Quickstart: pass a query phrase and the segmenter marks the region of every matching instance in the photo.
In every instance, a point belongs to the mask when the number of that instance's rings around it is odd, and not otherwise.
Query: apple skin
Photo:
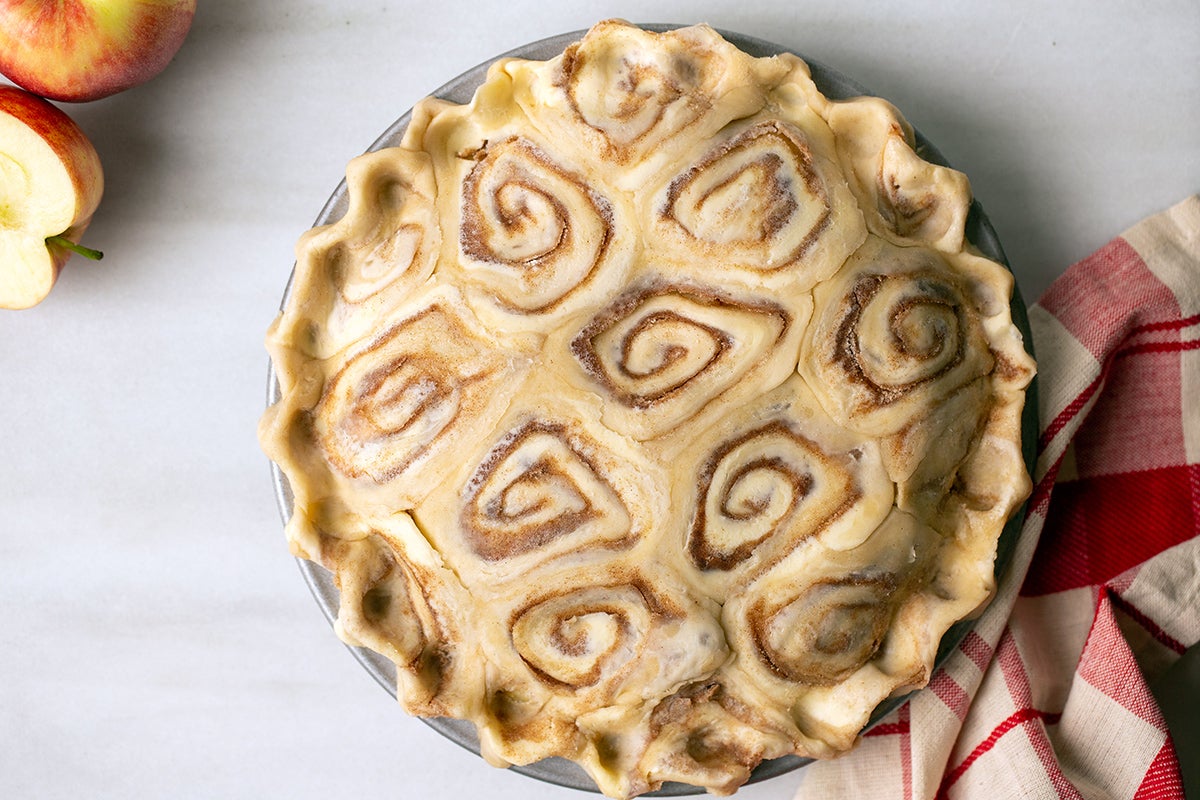
[[[19,246],[5,245],[5,263],[0,263],[0,308],[27,308],[40,302],[52,288],[63,265],[72,254],[70,250],[44,241],[47,237],[56,236],[77,243],[89,224],[103,194],[104,182],[100,158],[91,141],[68,115],[47,101],[16,87],[0,84],[0,117],[11,117],[26,127],[49,148],[50,167],[65,169],[67,197],[61,198],[61,208],[52,220],[37,219],[38,213],[47,199],[41,196],[48,184],[63,188],[64,182],[59,175],[52,181],[41,181],[37,165],[27,175],[31,201],[19,207],[5,209],[5,218],[0,219],[0,236],[22,238]],[[22,162],[22,154],[12,152],[13,142],[0,139],[0,157],[21,170],[32,165]],[[19,206],[24,198],[11,196],[12,187],[0,182],[0,202]],[[13,278],[20,269],[21,280]],[[15,258],[18,251],[27,258]],[[52,229],[40,228],[45,223]]]
[[[191,26],[197,0],[0,0],[0,71],[14,83],[38,95],[59,101],[84,102],[109,96],[148,81],[164,69],[181,46]]]

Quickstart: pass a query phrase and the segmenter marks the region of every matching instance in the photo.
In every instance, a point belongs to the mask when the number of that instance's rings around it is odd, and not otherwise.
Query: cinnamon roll
[[[617,558],[596,566],[589,574],[552,568],[538,573],[540,580],[490,604],[503,623],[489,628],[483,646],[488,659],[500,667],[488,682],[489,711],[479,729],[485,750],[495,758],[521,764],[550,752],[575,759],[603,786],[630,793],[629,773],[612,765],[636,763],[647,745],[638,721],[630,719],[630,710],[642,707],[646,697],[662,697],[693,676],[713,673],[728,657],[714,609],[693,598],[683,584],[658,574],[662,569],[644,560]],[[546,732],[570,729],[570,735],[555,739],[543,738]]]
[[[606,695],[609,703],[627,690],[640,695],[648,681],[669,685],[699,670],[715,668],[724,658],[723,637],[715,621],[683,598],[672,598],[654,585],[670,586],[635,572],[639,577],[614,584],[589,584],[535,598],[512,612],[509,628],[512,650],[536,681],[555,692],[564,693],[570,705],[579,705],[582,693],[597,692]],[[636,672],[643,673],[636,682],[629,681]]]
[[[485,146],[472,156],[474,163],[463,182],[460,245],[465,266],[475,272],[481,284],[495,293],[504,306],[522,312],[550,311],[575,289],[589,281],[605,259],[613,238],[614,217],[611,205],[580,176],[568,172],[530,141],[516,137]]]
[[[823,312],[808,331],[799,363],[800,370],[832,416],[844,425],[878,436],[895,433],[962,387],[992,372],[994,362],[985,329],[985,313],[976,302],[971,283],[932,251],[898,247],[873,239],[851,258],[835,278],[817,289],[817,301]]]
[[[653,521],[663,514],[662,500],[653,490],[661,479],[659,468],[629,443],[593,421],[598,412],[594,402],[543,376],[534,375],[522,387],[520,394],[558,398],[555,407],[530,406],[518,398],[490,437],[477,444],[470,458],[460,452],[460,464],[414,512],[415,518],[452,567],[464,576],[466,584],[481,592],[524,580],[537,565],[568,560],[582,566],[599,563],[641,543],[653,529]]]
[[[704,411],[717,411],[719,407],[778,384],[792,371],[800,328],[808,315],[808,306],[801,306],[801,318],[770,300],[728,294],[698,285],[673,285],[654,282],[627,292],[593,318],[570,341],[570,349],[589,384],[612,402],[605,407],[604,421],[615,430],[641,439],[651,439]]]
[[[830,685],[842,681],[869,660],[878,649],[891,624],[889,601],[897,591],[896,578],[890,574],[852,573],[847,575],[827,578],[808,586],[804,592],[782,607],[773,607],[764,602],[751,609],[754,648],[773,673],[787,681],[810,685]]]
[[[760,286],[788,286],[801,293],[832,274],[863,241],[866,230],[845,182],[820,136],[810,136],[793,124],[771,117],[721,134],[728,137],[715,146],[705,141],[706,151],[654,195],[652,208],[645,214],[655,221],[653,248],[667,260],[685,258],[681,268]]]
[[[462,287],[475,312],[496,328],[544,333],[545,326],[559,324],[563,317],[601,302],[610,285],[622,283],[637,252],[627,199],[611,187],[604,172],[578,160],[539,134],[514,106],[509,82],[505,79],[478,94],[472,106],[453,106],[431,99],[418,106],[404,140],[430,154],[438,191],[438,203],[444,237],[439,269],[447,279]]]
[[[416,106],[399,145],[350,163],[345,217],[301,237],[291,294],[267,337],[281,395],[260,422],[260,441],[287,480],[291,552],[328,569],[339,592],[337,635],[395,662],[397,692],[409,712],[470,720],[488,762],[501,766],[560,756],[578,763],[607,795],[626,799],[678,780],[728,794],[764,760],[790,754],[823,759],[849,750],[881,702],[927,683],[944,633],[989,600],[999,535],[1030,489],[1021,447],[1023,398],[1034,368],[1011,316],[1012,276],[963,240],[970,188],[961,174],[921,159],[912,130],[895,110],[878,99],[828,100],[798,57],[751,58],[704,25],[657,34],[610,19],[548,62],[500,59],[467,105],[429,98]]]
[[[690,515],[683,549],[717,601],[725,602],[731,580],[741,580],[782,558],[811,537],[818,537],[831,549],[849,549],[858,546],[883,519],[892,503],[893,491],[877,443],[842,430],[824,414],[798,375],[708,429],[676,457],[675,495],[686,500]]]
[[[522,660],[539,679],[551,686],[585,688],[616,679],[628,665],[639,642],[643,632],[648,630],[650,611],[643,592],[636,587],[589,587],[565,596],[550,598],[522,611],[512,623],[512,636],[515,649]]]
[[[337,478],[368,487],[386,487],[387,503],[407,511],[431,487],[425,482],[449,468],[455,456],[455,446],[490,430],[516,387],[527,362],[517,355],[503,352],[492,339],[475,329],[470,314],[453,291],[437,290],[413,302],[372,341],[315,365],[326,375],[322,392],[292,422],[308,430]],[[403,480],[420,471],[424,481],[415,483]]]
[[[936,561],[942,543],[938,534],[912,516],[894,509],[860,546],[847,550],[830,550],[816,538],[795,549],[725,603],[723,620],[732,647],[745,657],[730,665],[729,685],[753,687],[746,697],[766,697],[767,708],[787,707],[799,733],[807,736],[820,729],[820,738],[836,749],[852,741],[882,697],[928,678],[930,651],[945,630],[917,626],[897,632],[896,619],[911,606],[922,606],[927,600],[925,571]]]
[[[730,121],[747,117],[767,104],[767,90],[781,82],[792,67],[786,59],[749,59],[705,25],[654,34],[613,19],[596,25],[579,43],[569,46],[560,57],[544,63],[512,61],[502,67],[513,78],[515,100],[541,130],[570,147],[579,147],[586,159],[612,165],[617,185],[632,190],[650,175],[669,164],[685,143],[703,140]]]
[[[506,435],[480,465],[466,488],[460,526],[472,552],[488,561],[510,558],[547,546],[560,537],[585,532],[604,542],[623,541],[630,533],[631,518],[624,504],[587,453],[593,443],[580,441],[565,423],[530,421]]]

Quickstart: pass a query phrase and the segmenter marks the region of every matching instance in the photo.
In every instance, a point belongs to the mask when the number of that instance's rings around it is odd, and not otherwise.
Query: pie
[[[673,780],[731,794],[764,758],[836,756],[852,747],[880,702],[926,685],[947,628],[981,610],[993,593],[998,536],[1031,488],[1022,453],[1022,406],[1035,368],[1011,315],[1013,276],[965,240],[971,191],[964,175],[920,158],[909,123],[882,99],[828,100],[797,56],[750,57],[704,25],[657,33],[605,20],[551,61],[498,60],[469,105],[428,98],[417,106],[400,144],[355,158],[347,167],[347,213],[301,237],[290,295],[267,337],[281,395],[260,423],[260,442],[287,478],[295,503],[286,531],[293,554],[328,568],[341,595],[335,630],[346,643],[372,649],[395,663],[399,702],[412,714],[470,720],[489,762],[507,766],[558,756],[578,762],[606,795],[631,798]]]

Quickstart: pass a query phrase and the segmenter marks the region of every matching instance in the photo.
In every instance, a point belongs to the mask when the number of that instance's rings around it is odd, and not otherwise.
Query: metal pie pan
[[[488,67],[497,59],[511,57],[539,60],[552,59],[587,32],[580,30],[532,42],[490,59],[459,75],[432,92],[433,96],[460,104],[469,103],[476,88],[484,82]],[[575,763],[555,756],[526,766],[509,767],[512,771],[555,785],[599,793],[589,776]],[[300,570],[329,624],[334,622],[339,604],[338,591],[329,572],[315,563],[297,558]],[[796,54],[808,63],[816,86],[830,99],[843,99],[871,94],[866,88],[834,69]],[[967,222],[967,237],[984,255],[1008,266],[998,236],[977,200],[972,206]],[[397,690],[394,663],[366,648],[347,647],[364,668],[393,698]],[[479,742],[473,723],[450,718],[422,718],[434,730],[478,756]],[[997,582],[1022,579],[1007,572],[1024,517],[1023,511],[1014,514],[1000,536],[995,567]],[[1024,457],[1031,474],[1037,452],[1036,377],[1028,390],[1022,423]],[[742,50],[758,58],[794,51],[755,37],[719,30],[723,37]],[[811,759],[787,756],[763,762],[753,771],[749,784],[783,775],[811,763]],[[333,223],[344,215],[349,201],[344,179],[336,188],[314,222],[314,226]],[[274,462],[271,466],[278,505],[285,524],[293,512],[293,497],[286,478]],[[950,627],[940,644],[936,664],[940,666],[972,628],[974,622],[967,620]],[[390,125],[368,149],[374,151],[399,144],[411,118],[411,109]],[[1013,320],[1023,335],[1027,349],[1032,353],[1032,340],[1026,308],[1019,291],[1015,288],[1011,306]],[[706,791],[695,786],[668,782],[647,797],[700,795]],[[929,162],[950,166],[932,143],[916,130],[917,152]],[[872,715],[867,728],[908,701],[912,694],[884,701]],[[279,401],[280,390],[273,368],[268,368],[267,405]],[[640,24],[646,30],[663,31],[683,27],[675,24]],[[293,274],[284,292],[281,310],[290,297]]]

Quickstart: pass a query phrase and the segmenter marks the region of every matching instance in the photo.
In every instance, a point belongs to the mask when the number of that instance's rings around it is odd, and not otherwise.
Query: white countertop
[[[901,3],[878,0],[552,4],[513,0],[501,4],[321,2],[262,3],[208,0],[176,62],[153,82],[110,99],[66,108],[95,141],[106,168],[107,192],[86,242],[107,252],[98,265],[73,259],[49,300],[29,312],[0,312],[0,546],[0,796],[16,798],[406,797],[579,798],[587,796],[492,768],[402,713],[334,638],[286,551],[265,457],[256,446],[255,425],[263,407],[267,360],[262,341],[292,266],[292,247],[343,175],[344,165],[420,97],[475,64],[521,44],[618,16],[644,22],[703,22],[778,43],[842,71],[893,102],[971,179],[1003,242],[1027,300],[1035,300],[1056,275],[1137,220],[1200,190],[1200,6],[1191,0],[1137,4],[1126,2]],[[802,771],[744,789],[738,797],[786,800],[802,785]]]

